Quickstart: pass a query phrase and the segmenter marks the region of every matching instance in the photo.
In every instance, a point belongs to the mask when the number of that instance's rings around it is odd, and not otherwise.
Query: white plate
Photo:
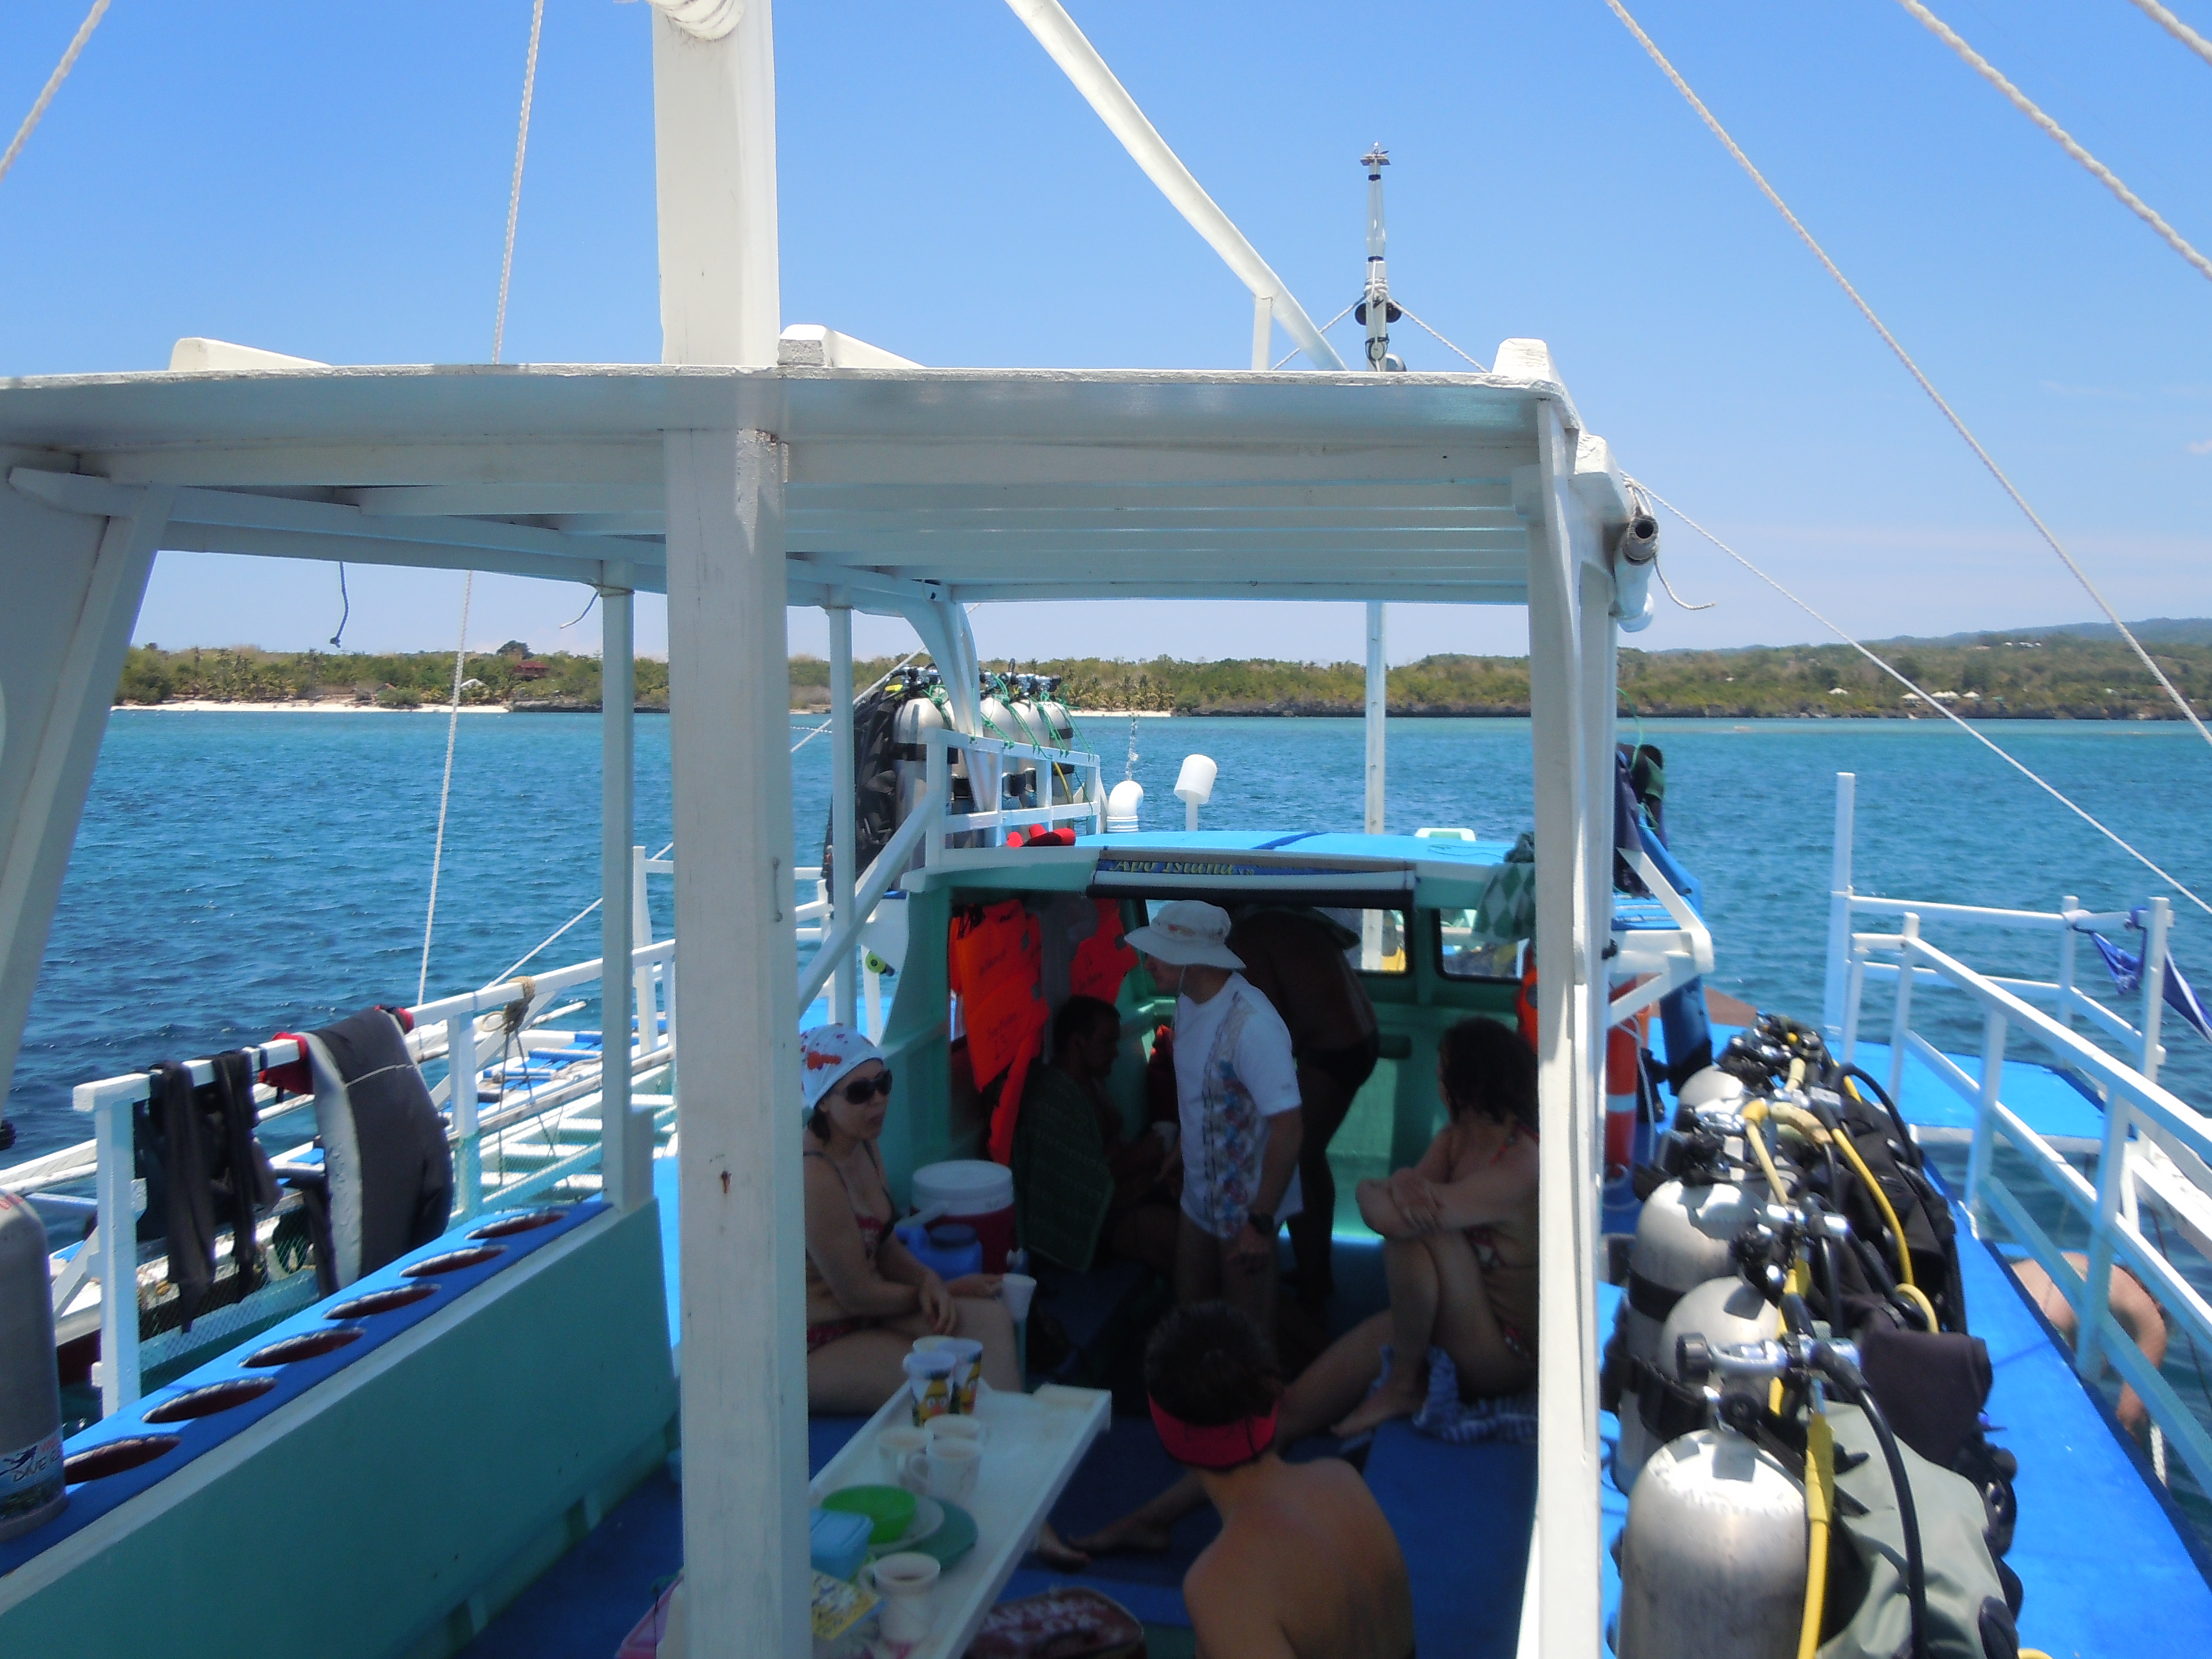
[[[871,1553],[877,1556],[906,1550],[934,1534],[945,1522],[945,1510],[939,1502],[923,1495],[917,1495],[915,1519],[906,1532],[894,1540],[872,1547]]]

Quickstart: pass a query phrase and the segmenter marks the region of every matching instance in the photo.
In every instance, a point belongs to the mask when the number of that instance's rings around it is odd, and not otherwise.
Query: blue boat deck
[[[2212,1651],[2212,1583],[2193,1534],[2099,1397],[2076,1377],[2067,1354],[1993,1250],[1967,1237],[1963,1267],[1972,1329],[1989,1344],[1996,1377],[1988,1412],[1995,1438],[2019,1458],[2020,1519],[2008,1559],[2027,1586],[2020,1626],[2023,1644],[2061,1658]],[[1533,1447],[1448,1447],[1392,1424],[1375,1438],[1365,1475],[1398,1532],[1415,1580],[1419,1651],[1462,1659],[1504,1659],[1515,1649],[1535,1485]],[[681,1564],[680,1486],[657,1474],[483,1632],[468,1651],[473,1659],[558,1655],[605,1659]],[[1009,1596],[1079,1581],[1115,1596],[1162,1637],[1188,1625],[1180,1577],[1217,1528],[1210,1512],[1182,1522],[1165,1555],[1104,1558],[1079,1577],[1049,1573],[1032,1559],[1009,1584]],[[1164,1486],[1176,1474],[1143,1419],[1120,1417],[1091,1454],[1053,1516],[1064,1534],[1079,1535]],[[2094,1140],[2102,1133],[2100,1109],[2054,1069],[2015,1060],[2006,1066],[2005,1099],[2039,1133],[2063,1140]],[[1908,1056],[1901,1105],[1917,1128],[1954,1133],[1971,1128],[1971,1109],[1931,1068]],[[681,1334],[675,1163],[657,1163],[671,1335]],[[858,1425],[849,1418],[811,1424],[810,1464],[818,1468]],[[1340,1283],[1354,1297],[1374,1252],[1341,1238]],[[1607,1540],[1626,1519],[1626,1501],[1606,1481]],[[1861,1044],[1860,1064],[1885,1078],[1889,1057],[1881,1044]],[[1618,1577],[1608,1552],[1603,1568],[1607,1625],[1618,1604]],[[1601,1322],[1609,1328],[1617,1291],[1601,1286]],[[1602,1419],[1608,1454],[1618,1425]]]

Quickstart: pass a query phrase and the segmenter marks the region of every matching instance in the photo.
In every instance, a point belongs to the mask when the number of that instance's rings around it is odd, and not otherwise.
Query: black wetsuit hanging
[[[443,1121],[407,1048],[400,1023],[382,1007],[373,1007],[301,1038],[311,1070],[325,1168],[322,1182],[300,1182],[310,1215],[319,1280],[326,1295],[443,1233],[450,1219],[453,1190],[452,1161]]]
[[[149,1200],[137,1236],[146,1237],[153,1228],[166,1240],[171,1281],[177,1286],[184,1328],[187,1331],[214,1285],[216,1233],[227,1220],[232,1231],[232,1261],[244,1291],[263,1280],[262,1256],[256,1229],[257,1212],[276,1203],[278,1193],[267,1158],[254,1137],[253,1073],[244,1051],[232,1051],[213,1057],[214,1080],[196,1088],[187,1066],[165,1060],[149,1068],[149,1101],[134,1115]]]

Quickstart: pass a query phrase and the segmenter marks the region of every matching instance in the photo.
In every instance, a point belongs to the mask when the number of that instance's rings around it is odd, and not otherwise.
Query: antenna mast
[[[1355,308],[1355,317],[1367,330],[1366,354],[1370,368],[1377,372],[1404,370],[1403,362],[1389,351],[1389,324],[1398,319],[1403,312],[1389,301],[1385,252],[1386,235],[1382,168],[1390,163],[1387,150],[1378,143],[1360,161],[1368,172],[1367,268],[1364,298]]]

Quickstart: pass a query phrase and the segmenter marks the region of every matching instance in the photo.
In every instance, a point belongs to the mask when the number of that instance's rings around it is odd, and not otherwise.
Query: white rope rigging
[[[95,0],[5,151],[0,154],[0,179],[6,176],[63,84],[110,3],[110,0]]]
[[[2206,61],[2208,64],[2212,64],[2212,42],[2190,27],[2167,8],[2155,0],[2132,0],[2137,7],[2175,39]]]
[[[506,224],[491,361],[495,364],[501,362],[517,223],[545,0],[534,0],[519,124],[517,142]]]
[[[418,982],[417,1004],[427,1000],[427,979],[441,866],[463,678],[466,656],[465,640],[472,592],[473,571],[465,576],[459,641],[457,645],[451,706],[433,865]]]
[[[1401,314],[1413,321],[1468,362],[1479,373],[1487,372],[1482,364],[1414,313],[1401,301],[1393,300]]]
[[[596,898],[507,969],[479,988],[487,989],[507,981],[519,970],[574,927],[600,908],[603,898]],[[674,844],[672,841],[650,857],[658,861],[673,850]]]
[[[1680,520],[1683,523],[1806,613],[1929,708],[1940,713],[2203,910],[2212,915],[2212,905],[1944,703],[1936,700],[1907,677],[1786,586],[1647,485],[1632,482],[1634,488]]]
[[[2015,505],[2112,624],[2199,736],[2212,746],[2212,733],[2090,579],[1830,256],[1620,1],[1605,1],[1707,126],[1802,240]]]
[[[1319,325],[1317,332],[1323,333],[1340,321],[1352,312],[1359,302],[1356,300],[1347,305],[1327,322]],[[1272,367],[1277,370],[1283,368],[1303,350],[1304,347],[1296,347]]]
[[[2203,275],[2212,279],[2212,264],[2112,173],[1919,0],[1899,0],[1899,3],[1948,46],[2058,144]]]
[[[430,885],[418,978],[417,1003],[425,1000],[449,803],[458,724],[466,658],[466,635],[471,603],[474,572],[465,573],[459,641],[456,648],[446,750]],[[506,225],[491,361],[501,361],[520,201],[545,0],[534,0]]]
[[[909,653],[855,696],[856,702],[881,687],[895,674],[922,653],[919,650]],[[791,749],[790,753],[794,755],[815,738],[830,729],[835,723],[834,718],[808,731]]]

